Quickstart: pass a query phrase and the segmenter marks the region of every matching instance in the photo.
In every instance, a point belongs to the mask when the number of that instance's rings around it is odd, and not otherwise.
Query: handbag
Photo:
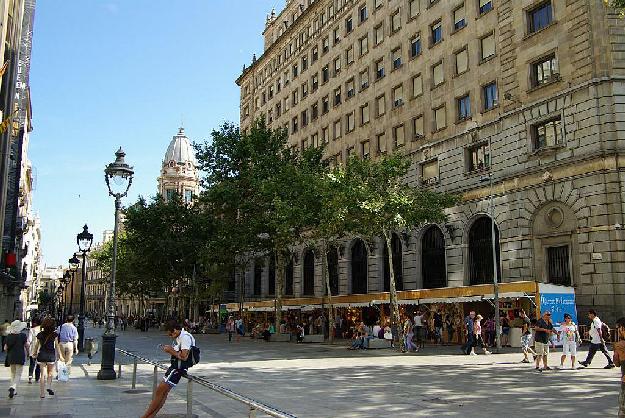
[[[57,370],[58,380],[61,382],[68,382],[69,380],[69,371],[65,362],[59,360],[58,362],[57,360]]]

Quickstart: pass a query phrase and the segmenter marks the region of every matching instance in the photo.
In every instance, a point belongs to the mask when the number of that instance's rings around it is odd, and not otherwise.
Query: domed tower
[[[179,193],[186,202],[191,202],[192,198],[199,193],[199,182],[197,166],[194,150],[185,134],[184,129],[181,127],[170,143],[164,158],[162,165],[161,174],[158,180],[159,192],[165,200],[169,200],[173,197],[174,193]]]

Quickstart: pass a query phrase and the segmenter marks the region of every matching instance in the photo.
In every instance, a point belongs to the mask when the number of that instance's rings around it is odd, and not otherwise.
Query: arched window
[[[262,270],[263,268],[260,260],[256,260],[254,268],[253,287],[253,295],[255,296],[259,296],[261,295],[262,283]]]
[[[289,296],[293,296],[293,288],[294,270],[294,266],[292,257],[288,256],[286,265],[285,270],[285,289],[284,294]]]
[[[367,250],[365,244],[362,240],[356,240],[351,250],[351,294],[363,294],[367,293],[368,261],[367,256],[368,258]]]
[[[305,252],[304,261],[303,284],[303,295],[310,296],[314,295],[314,284],[315,266],[314,267],[315,258],[314,253],[311,249]]]
[[[490,217],[483,216],[477,219],[473,224],[469,232],[469,281],[471,285],[484,284],[493,284],[493,263],[492,240],[492,223]],[[498,281],[501,281],[500,262],[499,235],[498,229],[495,225],[496,261],[497,259],[497,273]]]
[[[434,288],[438,288],[447,286],[446,264],[445,253],[445,242],[443,234],[439,227],[432,226],[427,229],[422,238],[422,266],[423,288],[427,289]]]
[[[268,282],[269,280],[268,287],[268,294],[271,295],[275,295],[276,285],[276,270],[275,257],[273,253],[269,255],[269,261]]]
[[[332,295],[338,295],[339,291],[338,289],[339,285],[338,257],[338,250],[335,246],[330,246],[327,253],[328,272],[330,285],[330,288]],[[326,288],[325,294],[327,294],[327,287],[324,282],[324,288]]]
[[[396,290],[403,291],[403,270],[402,265],[403,259],[402,244],[401,240],[397,234],[392,234],[391,243],[393,258],[393,268],[395,279]],[[384,251],[383,255],[384,271],[384,291],[386,292],[390,291],[390,273],[388,255],[388,249],[384,241]]]

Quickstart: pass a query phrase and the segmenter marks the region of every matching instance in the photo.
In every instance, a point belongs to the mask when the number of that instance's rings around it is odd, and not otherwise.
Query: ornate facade
[[[184,128],[179,128],[178,134],[173,137],[166,152],[162,165],[161,174],[158,180],[158,191],[160,195],[167,200],[171,199],[174,194],[178,194],[183,198],[185,202],[191,202],[194,196],[199,193],[199,180],[195,152],[184,132]]]

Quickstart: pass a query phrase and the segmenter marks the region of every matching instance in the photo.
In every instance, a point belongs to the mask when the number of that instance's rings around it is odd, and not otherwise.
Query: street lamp
[[[66,305],[67,299],[66,294],[70,280],[70,276],[69,271],[66,270],[63,276],[60,280],[60,281],[63,288],[62,299],[61,320],[66,314]]]
[[[83,228],[83,231],[77,234],[77,243],[79,250],[82,254],[82,276],[80,298],[78,332],[79,336],[78,343],[78,351],[83,352],[84,350],[84,333],[85,325],[84,327],[85,313],[84,315],[85,307],[86,269],[86,255],[90,250],[93,240],[93,234],[89,233],[86,223]]]
[[[74,293],[75,277],[75,273],[77,272],[80,262],[80,261],[77,257],[76,253],[74,253],[72,258],[68,259],[69,265],[69,269],[71,273],[71,277],[70,282],[71,282],[70,295],[70,304],[67,310],[69,315],[73,314],[73,299]],[[69,274],[67,272],[68,276],[69,278]]]
[[[61,280],[61,284],[58,287],[56,292],[57,302],[57,306],[56,313],[58,318],[59,316],[59,321],[62,321],[63,311],[61,300],[62,300],[63,290],[64,289],[63,284],[62,285],[63,280]]]
[[[107,319],[106,328],[102,338],[102,347],[101,368],[97,376],[97,380],[113,380],[117,377],[114,368],[116,336],[114,326],[114,322],[116,314],[115,289],[116,265],[118,238],[119,214],[121,207],[121,199],[126,196],[132,182],[134,171],[124,160],[125,154],[121,147],[115,154],[116,158],[114,162],[107,165],[105,169],[105,180],[110,196],[115,197],[115,212],[113,246],[113,253],[107,312]]]

